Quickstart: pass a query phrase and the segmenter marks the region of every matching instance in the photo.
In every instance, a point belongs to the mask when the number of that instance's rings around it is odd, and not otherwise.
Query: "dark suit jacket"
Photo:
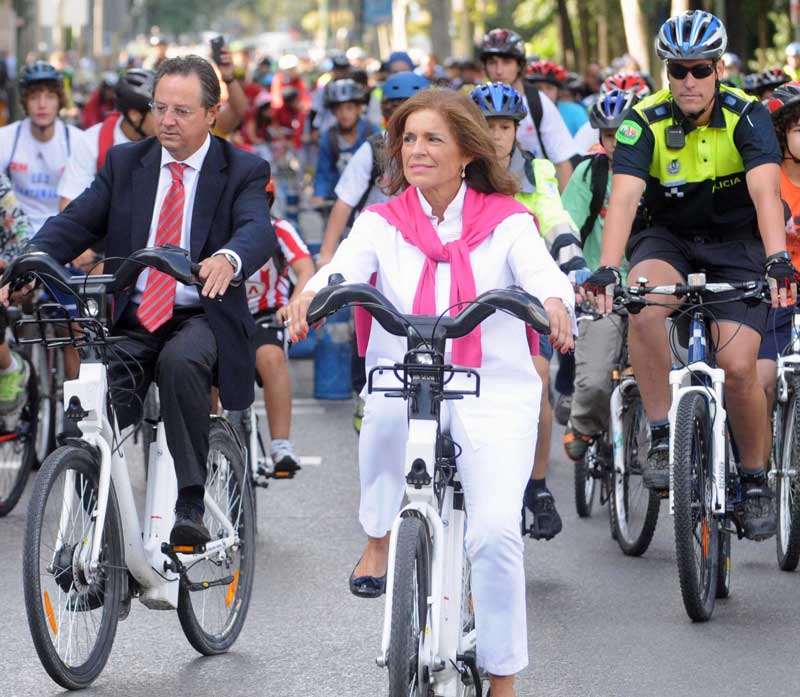
[[[147,244],[155,200],[161,160],[161,145],[154,137],[143,141],[119,145],[109,150],[105,163],[90,186],[59,215],[49,219],[35,237],[32,246],[49,254],[64,264],[68,262],[105,237],[106,273],[113,273],[120,264],[114,257],[126,257]],[[249,277],[273,255],[277,242],[270,220],[265,188],[269,177],[269,166],[264,160],[236,148],[224,140],[211,135],[211,143],[197,182],[190,234],[190,256],[197,263],[223,248],[234,250],[241,258],[243,278]],[[228,289],[221,302],[200,299],[217,342],[219,355],[218,375],[221,399],[227,409],[244,409],[253,401],[254,355],[253,337],[255,325],[247,305],[245,288],[244,284]],[[113,321],[118,321],[130,299],[132,288],[116,294]]]

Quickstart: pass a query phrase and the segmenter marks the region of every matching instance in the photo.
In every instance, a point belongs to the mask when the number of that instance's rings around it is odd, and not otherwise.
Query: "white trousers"
[[[492,674],[500,676],[516,674],[528,664],[525,582],[523,558],[524,547],[521,532],[521,508],[525,487],[531,472],[537,432],[520,439],[498,438],[497,442],[475,450],[471,446],[461,420],[450,409],[450,435],[462,449],[458,464],[468,518],[466,548],[472,567],[472,587],[475,612],[478,664]],[[405,489],[404,457],[408,431],[405,400],[388,399],[379,393],[367,395],[359,445],[361,492],[359,519],[366,533],[372,537],[382,537],[391,529],[393,521],[401,507]]]

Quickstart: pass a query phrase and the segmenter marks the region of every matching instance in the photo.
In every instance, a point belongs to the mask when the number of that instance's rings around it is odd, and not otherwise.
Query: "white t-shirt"
[[[540,92],[542,107],[542,118],[539,137],[537,137],[536,128],[531,117],[527,97],[523,96],[528,113],[520,123],[517,134],[517,140],[524,149],[532,153],[539,158],[546,157],[539,142],[540,137],[547,152],[547,158],[556,165],[568,160],[576,154],[576,150],[573,139],[557,107],[544,93]]]
[[[91,184],[97,172],[97,160],[99,153],[99,139],[103,121],[84,131],[84,146],[73,150],[71,156],[58,187],[58,196],[74,201]],[[130,142],[121,129],[123,117],[120,116],[114,128],[113,139],[113,145]]]
[[[599,144],[599,130],[591,126],[591,122],[585,122],[577,132],[574,137],[575,146],[580,155],[588,154],[590,149]]]
[[[364,194],[370,187],[370,181],[373,164],[373,154],[372,147],[368,141],[363,143],[353,155],[341,175],[335,189],[336,197],[353,208],[360,202]],[[384,194],[378,186],[372,186],[363,207],[365,208],[373,204],[386,201],[389,197]]]
[[[59,200],[58,187],[69,157],[85,148],[84,133],[73,126],[67,126],[60,120],[56,121],[54,137],[46,142],[37,141],[31,133],[30,119],[0,128],[0,171],[7,172],[22,209],[29,218],[31,225],[31,236],[35,235],[48,218],[59,213]],[[14,141],[19,127],[19,139],[14,150]],[[12,149],[14,153],[11,162]]]

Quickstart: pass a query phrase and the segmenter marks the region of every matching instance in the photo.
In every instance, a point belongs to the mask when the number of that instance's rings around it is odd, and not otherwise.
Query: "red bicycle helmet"
[[[550,60],[537,60],[528,65],[525,72],[525,79],[531,82],[546,82],[562,88],[569,78],[569,75],[565,68]]]
[[[651,93],[651,87],[645,78],[638,73],[617,73],[605,79],[600,88],[600,94],[603,95],[607,94],[614,90],[619,90],[625,92],[632,92],[637,98],[642,99]]]

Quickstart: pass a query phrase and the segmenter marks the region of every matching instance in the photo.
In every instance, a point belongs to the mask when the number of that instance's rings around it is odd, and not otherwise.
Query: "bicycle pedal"
[[[174,545],[167,543],[162,543],[161,552],[169,556],[180,554],[201,554],[206,552],[206,544],[194,545]]]
[[[279,470],[273,472],[272,477],[276,479],[293,479],[295,476],[295,471],[289,471]]]

